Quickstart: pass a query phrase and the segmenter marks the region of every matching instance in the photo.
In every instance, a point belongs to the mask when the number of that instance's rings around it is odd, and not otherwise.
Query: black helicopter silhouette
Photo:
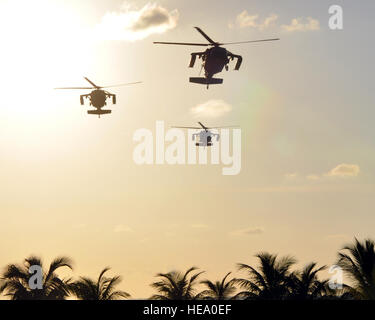
[[[239,70],[243,60],[242,56],[234,54],[223,48],[220,46],[226,45],[252,43],[281,40],[279,38],[273,39],[269,39],[246,41],[241,42],[221,43],[212,40],[203,30],[198,27],[193,27],[210,43],[191,43],[169,42],[154,42],[154,44],[182,45],[193,46],[203,46],[212,47],[203,52],[192,53],[191,61],[189,67],[193,68],[195,64],[197,57],[203,60],[202,68],[205,70],[205,78],[197,77],[191,77],[189,82],[207,85],[207,90],[210,84],[222,84],[224,79],[212,78],[216,74],[222,72],[224,66],[227,72],[229,69],[228,65],[231,60],[238,59],[234,70]]]
[[[102,87],[95,84],[90,80],[86,77],[83,78],[90,83],[93,87],[72,87],[54,88],[59,90],[63,89],[64,90],[68,89],[69,90],[73,89],[88,90],[93,90],[91,93],[80,96],[80,101],[81,105],[84,105],[84,99],[89,99],[90,105],[97,109],[95,110],[88,110],[88,114],[96,115],[100,116],[105,114],[109,114],[113,111],[109,110],[104,110],[103,107],[107,105],[107,99],[112,99],[112,103],[115,105],[117,101],[115,94],[112,94],[102,89],[108,88],[138,84],[142,82],[136,82],[117,85],[109,86]]]

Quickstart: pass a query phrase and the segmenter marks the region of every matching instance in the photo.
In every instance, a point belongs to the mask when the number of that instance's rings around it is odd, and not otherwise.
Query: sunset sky
[[[1,218],[0,265],[20,262],[31,254],[41,255],[47,263],[56,256],[69,255],[75,262],[74,276],[87,275],[95,278],[105,266],[111,266],[113,274],[122,274],[123,281],[120,287],[136,298],[148,298],[153,292],[149,286],[156,273],[197,266],[207,271],[205,276],[213,280],[221,278],[239,262],[255,264],[254,254],[260,251],[296,256],[301,265],[313,261],[328,265],[335,264],[337,250],[354,238],[374,237],[375,169],[374,47],[373,40],[375,1],[280,1],[240,0],[234,1],[160,0],[155,2],[114,0],[0,0],[0,25],[2,32],[0,58],[1,111],[0,122],[0,206]],[[242,170],[238,176],[222,176],[222,165],[192,166],[137,166],[133,160],[133,133],[142,127],[154,131],[156,120],[165,121],[166,126],[195,126],[198,120],[210,126],[239,125],[242,130]],[[209,88],[189,83],[188,78],[198,76],[201,67],[188,68],[191,53],[197,51],[197,47],[155,46],[152,41],[206,42],[193,26],[199,26],[216,41],[228,42],[280,37],[278,42],[230,46],[229,51],[243,56],[244,62],[240,71],[223,72],[224,85]],[[79,95],[88,91],[55,91],[55,87],[87,85],[84,75],[99,85],[144,81],[140,85],[110,89],[117,95],[118,105],[111,107],[113,113],[100,119],[89,115],[79,102]],[[333,31],[328,28],[329,8],[334,3],[344,8],[344,29]]]

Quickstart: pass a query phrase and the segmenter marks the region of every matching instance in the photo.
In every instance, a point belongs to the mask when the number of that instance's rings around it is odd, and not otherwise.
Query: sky
[[[261,251],[295,256],[301,266],[312,261],[327,265],[335,264],[338,249],[355,238],[374,238],[375,149],[373,65],[374,45],[370,40],[374,24],[375,3],[371,1],[269,1],[160,0],[156,2],[112,0],[34,0],[0,0],[0,26],[3,31],[0,59],[0,84],[2,89],[0,127],[0,206],[1,218],[0,264],[18,263],[31,254],[41,255],[47,264],[58,255],[68,255],[75,261],[74,272],[67,275],[96,277],[104,267],[111,266],[113,274],[123,275],[121,287],[136,298],[148,298],[153,292],[149,285],[157,273],[196,266],[206,270],[205,277],[213,280],[221,278],[229,271],[236,273],[236,263],[257,264],[254,255]],[[210,126],[238,125],[242,131],[242,170],[237,176],[222,176],[222,165],[138,165],[133,161],[134,133],[143,128],[154,131],[157,120],[165,122],[165,126],[195,126],[198,120]],[[188,68],[190,54],[197,48],[153,45],[153,41],[205,42],[193,26],[199,26],[216,41],[228,42],[280,37],[278,42],[230,46],[231,52],[242,55],[244,60],[241,70],[222,73],[224,84],[209,88],[189,83],[188,79],[199,75],[199,64],[193,69]],[[83,75],[100,85],[142,81],[139,85],[110,89],[117,95],[118,105],[111,107],[113,113],[100,119],[88,115],[79,102],[80,91],[57,91],[52,88],[67,86],[86,86]],[[341,5],[344,11],[344,30],[331,30],[328,25],[330,5]]]

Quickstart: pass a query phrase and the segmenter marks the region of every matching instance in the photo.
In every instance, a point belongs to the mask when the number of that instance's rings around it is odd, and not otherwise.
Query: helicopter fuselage
[[[92,91],[89,96],[91,105],[96,108],[99,109],[103,108],[106,104],[107,97],[107,93],[105,91],[97,89],[97,90]]]
[[[111,110],[104,110],[103,107],[107,105],[107,100],[108,98],[112,98],[113,105],[114,104],[116,104],[116,95],[110,93],[101,89],[94,89],[90,94],[84,95],[81,96],[81,105],[84,105],[84,98],[88,98],[90,102],[90,105],[94,107],[97,110],[88,110],[88,114],[98,115],[99,117],[102,115],[111,113]]]
[[[211,147],[213,144],[213,138],[216,137],[216,141],[219,141],[221,135],[213,133],[209,130],[204,130],[198,133],[194,134],[193,135],[193,141],[196,141],[196,146],[201,147]]]
[[[207,49],[205,53],[202,57],[203,61],[203,67],[205,71],[205,75],[208,79],[212,78],[215,74],[222,72],[225,66],[229,64],[228,52],[225,48],[219,47],[213,47],[208,49]]]
[[[85,105],[85,99],[88,99],[91,107],[92,106],[97,110],[87,110],[88,114],[91,114],[100,116],[105,114],[109,114],[113,111],[109,110],[104,110],[103,107],[107,105],[107,99],[112,99],[112,103],[114,106],[117,102],[116,95],[102,89],[106,88],[115,87],[115,86],[110,86],[102,87],[98,86],[86,77],[83,78],[90,83],[92,87],[66,87],[54,88],[61,90],[61,89],[68,90],[93,90],[88,94],[84,94],[80,96],[80,103],[82,106]],[[129,83],[116,86],[124,86],[127,85],[141,83],[139,82],[135,82],[133,83]]]
[[[190,78],[190,82],[195,83],[208,85],[207,86],[208,89],[210,84],[223,84],[223,79],[214,78],[214,75],[222,72],[224,68],[228,71],[230,61],[237,59],[235,70],[239,70],[241,66],[242,62],[242,57],[234,54],[219,45],[216,45],[203,52],[192,53],[192,55],[189,67],[193,68],[195,64],[197,57],[203,60],[202,68],[205,70],[205,77],[203,78],[197,77],[199,78],[194,77]]]

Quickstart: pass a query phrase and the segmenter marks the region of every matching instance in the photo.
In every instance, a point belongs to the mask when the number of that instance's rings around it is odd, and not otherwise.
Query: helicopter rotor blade
[[[194,129],[199,130],[203,128],[198,127],[181,127],[173,126],[170,128],[185,129]]]
[[[95,84],[90,80],[86,77],[83,78],[90,83],[94,88],[102,88],[100,87]]]
[[[66,90],[64,89],[71,90],[77,89],[82,90],[87,90],[85,89],[89,90],[96,89],[92,87],[62,87],[60,88],[53,88],[56,90]]]
[[[160,44],[173,45],[177,45],[194,46],[210,46],[211,44],[195,43],[190,43],[174,42],[152,42],[155,44]]]
[[[202,29],[198,27],[194,27],[206,40],[210,42],[210,44],[215,45],[218,43],[214,41],[202,30]]]
[[[133,83],[129,83],[114,85],[101,87],[99,87],[103,89],[106,88],[110,88],[124,86],[133,85],[143,83],[141,82],[131,82]]]
[[[257,40],[247,41],[239,42],[223,43],[219,43],[219,45],[229,45],[238,44],[253,43],[264,42],[273,41],[277,41],[281,39],[278,38],[274,38],[276,39],[267,39]]]
[[[200,122],[197,123],[202,127],[202,129],[206,130],[209,129]]]
[[[239,126],[222,126],[218,127],[210,127],[206,129],[218,129],[233,128],[239,128]]]

